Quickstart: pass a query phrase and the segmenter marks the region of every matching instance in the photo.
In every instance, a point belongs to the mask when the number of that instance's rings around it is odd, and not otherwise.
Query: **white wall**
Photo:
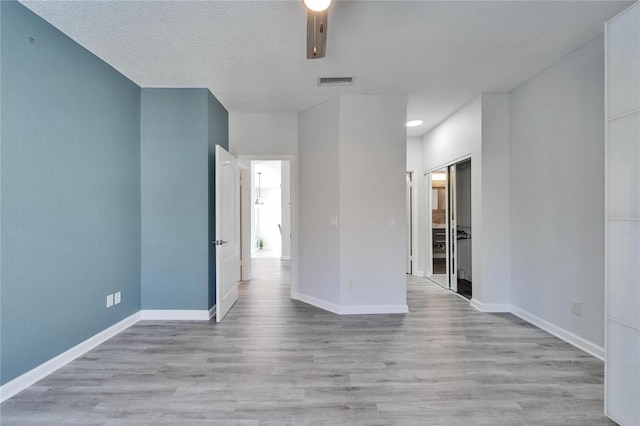
[[[472,161],[472,174],[471,181],[472,203],[471,207],[472,213],[471,222],[473,237],[471,241],[473,255],[472,268],[474,272],[473,291],[474,300],[476,299],[483,281],[480,275],[480,257],[481,199],[481,169],[482,125],[482,99],[479,95],[429,132],[423,136],[423,167],[425,172],[433,171],[469,155]],[[428,231],[425,226],[425,231],[421,236],[425,249],[424,253],[425,261],[425,272],[429,273],[431,263],[427,260],[430,255],[430,248],[426,242]],[[427,208],[425,200],[425,205],[421,210],[420,221],[426,223],[426,214]],[[430,188],[422,187],[430,193]]]
[[[510,191],[509,158],[509,95],[505,93],[489,93],[482,95],[482,139],[481,160],[482,178],[481,189],[482,197],[481,226],[480,233],[473,229],[475,235],[480,238],[481,271],[475,271],[476,279],[481,272],[481,285],[476,288],[474,283],[474,299],[481,301],[484,305],[492,304],[496,306],[496,311],[501,304],[507,309],[510,302],[511,263],[510,258],[510,227],[509,204]],[[472,161],[472,173],[475,165]]]
[[[294,113],[251,113],[229,112],[229,152],[234,155],[296,155],[298,151],[298,115]]]
[[[420,276],[424,276],[425,269],[426,249],[426,220],[420,218],[419,211],[425,211],[425,180],[423,164],[423,145],[421,137],[407,137],[407,161],[406,170],[414,172],[413,176],[414,210],[413,266],[413,275]]]
[[[478,96],[462,107],[441,123],[423,136],[423,166],[426,171],[434,170],[469,155],[477,155],[479,160],[481,145],[481,96]]]
[[[299,215],[300,242],[299,251],[299,299],[337,313],[365,313],[406,312],[405,262],[406,258],[405,178],[406,166],[406,96],[388,96],[364,95],[335,98],[299,113],[299,186],[300,190]],[[330,226],[330,217],[337,218],[338,226]],[[390,219],[395,220],[395,226],[390,227]]]
[[[281,246],[281,257],[284,261],[290,259],[291,253],[291,182],[290,161],[282,161],[281,174],[281,191],[282,195],[281,200],[281,221],[282,225]]]
[[[604,86],[603,63],[604,59],[603,36],[598,36],[511,92],[510,97],[511,133],[510,165],[511,171],[511,301],[515,307],[599,346],[603,346],[604,326],[603,285],[604,268],[603,253],[604,227],[603,223],[604,171],[603,155],[604,145],[603,106]],[[571,300],[582,301],[582,316],[577,316],[571,312]]]
[[[339,98],[334,98],[299,113],[299,145],[298,150],[299,166],[298,185],[299,190],[298,215],[299,244],[298,253],[298,297],[306,297],[305,301],[319,305],[325,302],[324,308],[336,310],[340,302],[340,241],[339,228],[330,227],[329,218],[334,217],[338,218],[340,213],[339,119]]]
[[[291,258],[291,253],[296,253],[298,228],[296,202],[298,171],[297,159],[298,151],[298,113],[253,113],[229,112],[229,153],[242,158],[245,164],[249,164],[251,160],[284,160],[289,157],[293,161],[283,161],[283,169],[288,165],[289,179],[289,192],[283,194],[283,204],[286,197],[292,197],[287,199],[289,210],[289,230],[285,230],[286,222],[283,216],[283,235],[288,234],[291,238],[283,242],[282,255],[284,259],[291,259],[291,286],[292,296],[296,294],[298,266],[295,258]],[[242,265],[245,276],[250,277],[250,259]],[[248,255],[243,248],[244,258],[247,259]],[[256,247],[253,241],[249,246]]]
[[[340,269],[341,307],[359,307],[365,309],[381,306],[388,306],[390,311],[406,308],[406,199],[405,195],[406,153],[406,96],[361,95],[363,96],[340,96]],[[352,280],[355,284],[352,289],[349,284]],[[390,221],[396,221],[393,228]]]
[[[640,4],[636,4],[607,24],[606,52],[607,88],[606,201],[606,327],[605,401],[605,413],[621,425],[640,425],[640,330]]]
[[[489,93],[478,96],[426,134],[423,138],[423,166],[426,173],[456,162],[466,157],[472,159],[471,182],[471,241],[473,280],[473,305],[484,311],[508,311],[510,307],[509,202],[509,104],[508,95],[503,93]],[[426,207],[421,214],[421,220],[426,220]],[[429,255],[430,247],[426,246],[426,259]],[[430,267],[429,262],[425,261],[427,273]]]

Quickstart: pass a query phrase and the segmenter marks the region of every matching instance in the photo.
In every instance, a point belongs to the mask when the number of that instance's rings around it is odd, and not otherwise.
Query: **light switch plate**
[[[113,306],[114,302],[114,296],[113,294],[109,294],[108,296],[107,294],[107,298],[106,307],[108,308],[112,306]]]
[[[581,315],[581,302],[576,300],[572,300],[571,303],[571,309],[573,314],[577,315]]]
[[[119,291],[114,294],[114,304],[118,305],[121,301],[121,292]]]

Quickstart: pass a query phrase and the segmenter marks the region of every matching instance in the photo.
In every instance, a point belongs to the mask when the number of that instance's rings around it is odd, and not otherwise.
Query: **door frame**
[[[428,237],[429,247],[427,260],[429,264],[429,269],[426,277],[437,283],[447,289],[451,289],[450,280],[450,231],[449,226],[450,214],[450,173],[449,166],[445,166],[441,168],[431,171],[426,174],[429,187],[425,192],[428,199],[426,213],[427,211]],[[444,210],[445,224],[444,228],[445,234],[445,274],[435,274],[433,268],[434,256],[433,245],[433,216],[432,212],[433,196],[433,173],[445,173],[444,186]],[[446,287],[441,283],[432,278],[430,278],[436,275],[440,276],[445,275],[447,280]]]
[[[407,253],[407,267],[410,261],[410,275],[415,276],[417,271],[417,237],[417,226],[416,220],[418,212],[417,205],[417,198],[418,186],[416,180],[417,174],[415,170],[408,169],[405,174],[411,176],[411,181],[407,181],[407,189],[409,193],[407,199],[407,206],[408,214],[407,221],[408,235],[410,240],[408,246],[410,249],[410,253]]]
[[[245,167],[250,167],[251,161],[289,161],[290,169],[290,205],[291,239],[291,261],[290,298],[296,300],[298,297],[298,236],[298,181],[297,158],[293,155],[238,155],[238,161]],[[243,270],[248,270],[248,275],[251,279],[251,263],[250,250],[251,226],[250,219],[251,191],[246,191],[243,207],[241,211],[241,226],[243,226],[241,247],[248,249],[248,258],[243,255]]]
[[[425,268],[424,277],[427,278],[433,274],[432,253],[433,236],[432,235],[432,203],[431,199],[432,195],[432,172],[430,171],[424,173],[425,183],[424,187],[425,197],[425,206],[426,228],[426,235]]]
[[[444,168],[448,168],[466,160],[471,160],[473,164],[472,154],[469,153],[440,165],[424,170],[423,175],[425,178],[425,187],[424,191],[425,197],[425,210],[427,230],[426,238],[427,248],[425,255],[425,278],[432,275],[432,240],[431,231],[432,227],[431,202],[431,189],[432,191],[431,173],[439,171]],[[447,211],[446,216],[448,222],[450,217],[448,210],[450,206],[449,198],[451,192],[448,187],[450,183],[449,174],[447,171],[447,189],[446,193],[447,201]],[[447,278],[449,285],[449,290],[453,290],[450,277],[451,277],[449,261],[450,257],[448,254],[446,263],[447,273]],[[447,250],[450,250],[450,243],[448,239],[451,231],[447,226]],[[456,243],[456,254],[457,252],[457,241]],[[457,281],[455,288],[457,292]],[[456,222],[457,220],[457,211],[456,213]],[[474,256],[472,251],[472,258]]]
[[[447,213],[448,219],[448,252],[449,254],[447,263],[449,288],[453,291],[457,293],[458,289],[457,280],[457,214],[458,216],[456,199],[457,193],[457,168],[456,163],[449,166],[447,175],[448,181],[447,191],[448,203],[448,209]]]
[[[239,223],[238,238],[239,244],[238,255],[238,281],[247,281],[251,279],[250,244],[246,244],[244,237],[244,233],[250,229],[250,209],[246,208],[251,202],[251,185],[250,168],[238,158],[238,190],[240,206],[239,211]],[[247,252],[249,260],[247,262]]]

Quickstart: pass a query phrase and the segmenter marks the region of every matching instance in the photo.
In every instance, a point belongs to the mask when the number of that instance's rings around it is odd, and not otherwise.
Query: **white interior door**
[[[239,215],[238,170],[237,160],[220,146],[216,146],[216,180],[215,184],[216,192],[215,198],[216,230],[216,239],[214,243],[216,247],[216,321],[220,322],[238,299],[238,249],[239,245],[238,238],[239,225],[238,220]]]

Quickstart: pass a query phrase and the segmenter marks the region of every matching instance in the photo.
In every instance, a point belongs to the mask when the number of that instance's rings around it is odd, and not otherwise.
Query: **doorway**
[[[470,300],[473,294],[472,289],[472,258],[471,237],[472,233],[471,222],[471,159],[456,164],[456,215],[457,269],[456,268],[457,284],[457,292],[461,295]]]
[[[471,165],[471,160],[467,159],[460,162],[451,164],[426,174],[427,179],[428,231],[428,267],[427,278],[441,286],[458,293],[469,299],[472,295],[471,278]],[[464,249],[460,251],[461,242]]]
[[[429,187],[429,206],[428,211],[429,227],[430,252],[429,266],[427,278],[446,288],[450,288],[449,278],[448,274],[449,268],[449,260],[448,252],[449,244],[448,219],[450,210],[449,205],[450,198],[449,191],[449,167],[445,167],[428,174]]]
[[[297,170],[294,156],[259,156],[241,155],[239,159],[244,171],[241,210],[241,260],[240,264],[242,281],[248,285],[256,273],[263,274],[270,270],[275,272],[279,268],[284,268],[290,276],[289,294],[292,299],[297,298],[297,244],[295,237],[297,230],[297,213],[295,207]],[[261,281],[267,277],[259,276]]]
[[[288,227],[284,222],[285,210],[287,214],[289,210],[282,207],[282,161],[274,160],[266,161],[251,161],[251,189],[252,193],[251,214],[251,258],[278,259],[287,254],[283,236],[283,228]]]

